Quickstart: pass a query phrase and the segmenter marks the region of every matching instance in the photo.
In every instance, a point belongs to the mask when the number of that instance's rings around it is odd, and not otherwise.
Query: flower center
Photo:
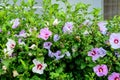
[[[37,69],[41,70],[43,66],[41,65],[43,64],[38,64],[37,67]]]
[[[97,69],[100,71],[98,72],[103,72],[103,69],[101,68]]]
[[[118,38],[117,40],[116,38],[114,41],[115,44],[118,44],[119,42]]]
[[[97,53],[94,51],[93,50],[91,54],[94,55]]]
[[[115,79],[113,80],[119,80],[119,77],[115,77]]]
[[[45,38],[48,38],[49,34],[47,32],[45,35]]]
[[[13,44],[11,44],[11,48],[14,48],[15,45]]]

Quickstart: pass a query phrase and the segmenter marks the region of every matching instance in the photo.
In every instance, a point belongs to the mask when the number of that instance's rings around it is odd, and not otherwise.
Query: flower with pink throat
[[[108,23],[105,22],[99,22],[98,24],[100,32],[103,34],[107,34],[106,33],[108,29],[106,28],[106,24]]]
[[[113,72],[112,74],[108,76],[108,80],[120,80],[120,73]]]
[[[117,49],[120,48],[120,33],[112,33],[110,36],[109,43],[110,41],[111,46],[113,49]]]
[[[12,39],[8,39],[8,42],[6,44],[8,50],[15,48],[16,42],[13,40]]]
[[[33,62],[35,65],[32,69],[32,70],[34,73],[43,74],[43,70],[47,67],[47,64],[39,62],[38,60],[34,59]]]
[[[93,70],[96,74],[97,76],[101,77],[102,76],[106,76],[108,73],[108,69],[106,65],[102,64],[103,65],[98,65],[93,68]]]
[[[43,38],[41,39],[47,40],[52,34],[52,32],[48,29],[50,28],[44,28],[40,30],[40,35],[39,33],[38,38]]]

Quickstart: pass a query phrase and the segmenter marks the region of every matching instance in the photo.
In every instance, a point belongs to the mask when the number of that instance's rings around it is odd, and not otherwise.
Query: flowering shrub
[[[102,18],[99,14],[100,9],[95,9],[89,13],[88,10],[89,5],[81,3],[77,3],[74,7],[66,0],[56,0],[59,2],[63,2],[67,8],[64,9],[60,8],[58,3],[52,4],[50,0],[43,0],[41,14],[37,14],[35,9],[32,7],[37,3],[33,0],[29,0],[26,2],[22,0],[20,5],[16,4],[17,0],[13,0],[13,5],[11,5],[6,2],[1,6],[0,13],[0,75],[1,80],[9,80],[7,79],[14,80],[120,80],[120,27],[119,20],[120,22],[120,17],[116,16],[112,19],[104,22]]]

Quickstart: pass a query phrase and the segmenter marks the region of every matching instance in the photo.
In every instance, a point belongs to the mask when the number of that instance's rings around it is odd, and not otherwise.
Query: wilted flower
[[[110,42],[112,48],[116,49],[120,48],[120,33],[112,33],[110,36],[109,42]]]
[[[98,65],[93,68],[93,69],[97,76],[101,77],[102,76],[106,76],[108,73],[108,69],[106,65],[102,64],[103,65]]]
[[[40,35],[39,33],[38,38],[43,38],[41,39],[47,40],[52,34],[52,32],[48,29],[50,28],[44,28],[40,30]]]
[[[68,51],[64,53],[67,55],[65,56],[69,56],[67,57],[71,56],[70,52]]]
[[[15,48],[16,42],[13,40],[12,39],[8,39],[8,42],[6,44],[8,50]]]
[[[6,66],[2,66],[2,68],[5,72],[7,69],[7,67]]]
[[[49,48],[48,52],[48,56],[52,58],[53,56],[54,58],[54,54]]]
[[[40,62],[35,59],[34,58],[33,62],[35,65],[36,66],[32,68],[32,70],[34,73],[43,74],[43,70],[47,67],[47,64],[43,63]]]
[[[86,29],[83,34],[86,35],[90,34],[89,33]]]
[[[55,34],[54,36],[54,40],[53,38],[54,42],[57,42],[60,38],[61,37],[57,34]]]
[[[37,47],[35,44],[33,44],[28,48],[33,49]]]
[[[106,24],[108,23],[105,22],[99,22],[98,24],[100,31],[102,34],[106,34],[106,33],[108,29],[106,28]]]
[[[58,25],[59,23],[58,19],[55,19],[53,23],[54,26]]]
[[[56,60],[58,60],[64,57],[63,53],[61,56],[61,51],[58,50],[55,54],[54,52],[54,56],[56,57]]]
[[[49,50],[52,44],[51,42],[44,42],[43,46],[44,48]]]
[[[20,23],[18,18],[14,20],[12,20],[13,25],[12,26],[13,29],[17,28]]]
[[[4,54],[5,52],[8,56],[12,56],[12,54],[14,50],[12,49],[5,48],[4,50]]]
[[[93,48],[92,50],[88,52],[88,56],[91,56],[93,61],[97,60],[100,56],[98,52],[99,50],[99,48]]]
[[[17,71],[15,69],[13,72],[13,77],[15,77],[19,75]]]
[[[93,23],[89,20],[86,20],[81,24],[86,25],[91,25]]]
[[[69,22],[65,23],[65,24],[63,28],[63,32],[66,33],[71,33],[73,28],[73,23],[72,22]]]
[[[108,76],[108,80],[120,80],[120,73],[113,72],[112,74]]]

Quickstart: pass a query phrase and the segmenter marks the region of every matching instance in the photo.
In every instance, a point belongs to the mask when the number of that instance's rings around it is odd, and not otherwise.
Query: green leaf
[[[20,61],[24,69],[27,70],[28,68],[28,67],[22,59],[20,59]]]

